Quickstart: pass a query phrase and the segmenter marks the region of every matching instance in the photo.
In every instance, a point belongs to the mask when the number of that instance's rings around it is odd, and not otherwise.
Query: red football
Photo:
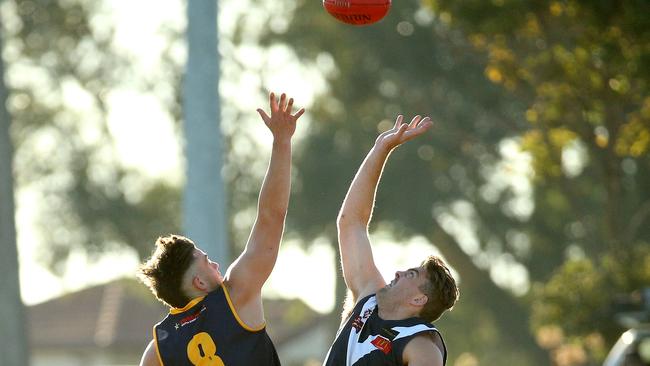
[[[382,19],[389,11],[391,4],[391,0],[323,0],[323,5],[328,12],[334,17],[340,21],[348,24],[357,25],[366,25],[374,23]]]

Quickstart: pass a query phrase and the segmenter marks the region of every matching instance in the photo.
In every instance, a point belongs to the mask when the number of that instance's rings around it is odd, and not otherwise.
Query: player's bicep
[[[282,227],[276,224],[258,220],[254,225],[244,251],[240,255],[229,268],[226,276],[231,283],[238,287],[255,294],[261,291],[263,285],[270,275],[276,262],[282,235]]]
[[[366,295],[373,293],[385,285],[384,280],[375,264],[367,231],[365,227],[360,227],[356,228],[350,228],[340,229],[338,235],[342,266],[344,278],[347,286],[352,292],[354,301]]]

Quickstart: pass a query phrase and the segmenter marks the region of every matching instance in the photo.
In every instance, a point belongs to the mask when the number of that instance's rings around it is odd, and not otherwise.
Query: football
[[[323,5],[329,14],[338,20],[344,23],[359,26],[373,24],[384,18],[388,12],[391,6],[391,0],[323,0]]]

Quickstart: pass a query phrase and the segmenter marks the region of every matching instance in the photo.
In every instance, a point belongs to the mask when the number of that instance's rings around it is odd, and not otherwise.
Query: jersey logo
[[[180,320],[180,326],[182,327],[193,322],[199,317],[201,313],[205,311],[208,308],[204,305],[203,305],[200,310],[188,316],[187,316]],[[178,330],[178,326],[176,326],[177,331]]]
[[[390,340],[381,336],[378,336],[370,343],[385,354],[389,354],[390,353],[392,348],[392,344]]]
[[[170,334],[166,331],[162,329],[157,329],[157,339],[160,341],[165,340],[169,335]]]
[[[374,309],[368,309],[363,313],[356,317],[352,323],[352,327],[355,329],[357,333],[359,333],[363,327],[366,321],[370,316],[373,312]]]

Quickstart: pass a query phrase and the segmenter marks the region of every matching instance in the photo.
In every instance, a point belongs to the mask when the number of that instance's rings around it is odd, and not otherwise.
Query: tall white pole
[[[223,157],[223,148],[220,124],[220,113],[218,88],[219,74],[218,33],[217,21],[218,5],[216,0],[187,0],[187,27],[188,57],[183,85],[183,107],[185,138],[186,174],[187,176],[183,204],[183,223],[185,234],[225,268],[230,263],[226,214],[226,203],[225,190],[221,172]]]

